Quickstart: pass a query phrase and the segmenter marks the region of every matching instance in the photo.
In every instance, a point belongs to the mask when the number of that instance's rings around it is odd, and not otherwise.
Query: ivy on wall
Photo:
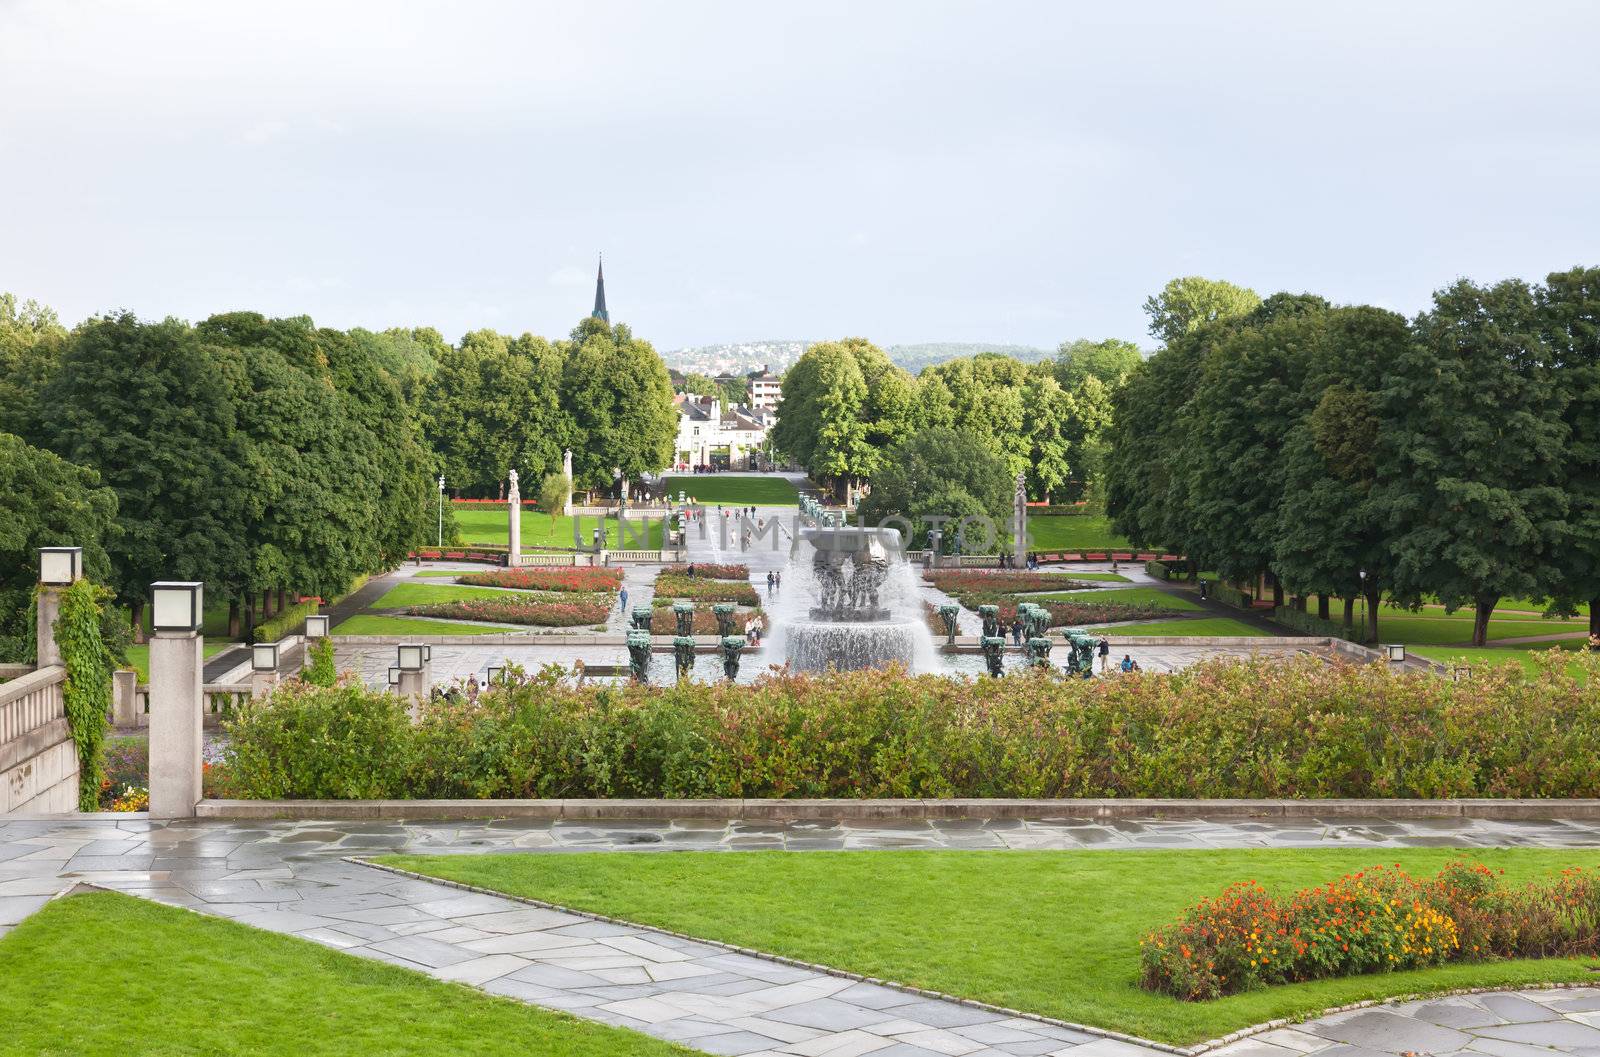
[[[102,594],[109,597],[109,592],[83,579],[62,591],[59,616],[55,624],[55,638],[67,673],[63,689],[65,713],[79,755],[79,810],[97,811],[103,775],[102,749],[111,702],[111,675],[115,662],[101,635]]]

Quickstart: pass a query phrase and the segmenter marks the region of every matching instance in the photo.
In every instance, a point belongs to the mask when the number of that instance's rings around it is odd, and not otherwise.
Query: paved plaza
[[[1600,847],[1600,822],[1364,819],[1194,821],[1064,819],[883,822],[792,822],[595,820],[434,822],[204,821],[169,823],[100,817],[0,821],[0,935],[74,884],[91,884],[232,919],[544,1006],[623,1026],[716,1054],[804,1057],[969,1057],[1137,1057],[1162,1051],[1103,1035],[779,963],[637,926],[612,923],[394,874],[345,859],[384,854],[552,853],[687,850],[1035,849],[1457,846]],[[1263,1034],[1213,1052],[1232,1057],[1488,1054],[1492,1057],[1600,1053],[1600,989],[1581,989],[1447,998],[1354,1011]]]

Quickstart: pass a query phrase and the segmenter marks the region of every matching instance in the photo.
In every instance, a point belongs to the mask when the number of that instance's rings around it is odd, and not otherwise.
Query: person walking
[[[774,573],[775,579],[776,588],[781,589],[781,570]]]
[[[623,585],[619,592],[619,608],[623,613],[627,613],[628,595],[627,587]]]
[[[1023,624],[1020,618],[1015,619],[1011,627],[1011,632],[1014,645],[1020,647],[1022,643]]]
[[[1109,660],[1110,646],[1107,638],[1101,637],[1097,645],[1097,651],[1100,663],[1099,667],[1102,674],[1106,673],[1109,669]]]
[[[766,582],[769,594],[773,591],[774,585],[774,574],[772,571],[768,571],[766,578]]]

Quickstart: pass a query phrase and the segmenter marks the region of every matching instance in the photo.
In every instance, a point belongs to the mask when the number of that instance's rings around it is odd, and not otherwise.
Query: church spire
[[[606,306],[604,285],[603,266],[603,255],[600,260],[598,272],[594,306],[591,316],[609,324],[609,314]]]

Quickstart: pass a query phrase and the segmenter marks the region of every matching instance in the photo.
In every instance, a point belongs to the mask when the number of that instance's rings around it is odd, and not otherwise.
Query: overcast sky
[[[97,3],[0,1],[0,288],[52,304],[69,324],[111,307],[195,319],[232,308],[307,315],[334,327],[432,324],[453,339],[472,327],[562,335],[589,309],[596,253],[605,252],[611,314],[663,349],[724,341],[864,335],[879,342],[986,341],[1052,345],[1068,338],[1115,336],[1148,342],[1140,302],[1174,275],[1197,274],[1413,312],[1454,276],[1530,278],[1600,257],[1600,5],[1585,2],[1291,3],[748,2]]]

